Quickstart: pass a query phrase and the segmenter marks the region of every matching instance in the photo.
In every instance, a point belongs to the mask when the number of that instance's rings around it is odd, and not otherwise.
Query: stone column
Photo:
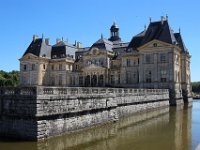
[[[97,73],[96,77],[97,75],[97,84],[95,85],[99,86],[99,73]]]
[[[89,77],[90,75],[90,82],[89,86],[92,86],[92,82],[91,84],[92,80],[92,73],[90,73]]]

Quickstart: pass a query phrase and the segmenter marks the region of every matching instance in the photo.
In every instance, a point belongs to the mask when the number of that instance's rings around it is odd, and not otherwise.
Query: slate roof
[[[54,59],[56,59],[68,57],[74,58],[75,56],[75,52],[77,49],[75,46],[71,45],[64,41],[60,41],[60,42],[52,46],[51,58]]]
[[[23,55],[23,56],[27,54],[28,53],[30,53],[34,55],[39,57],[43,57],[55,59],[69,57],[74,58],[75,54],[75,52],[77,49],[75,46],[71,45],[64,41],[60,41],[60,42],[52,46],[46,45],[45,41],[41,38],[39,38],[34,41],[35,40],[33,40]]]
[[[155,39],[161,41],[171,44],[176,44],[177,42],[175,37],[174,36],[173,32],[170,28],[168,23],[169,22],[165,20],[162,25],[161,21],[155,22],[150,23],[148,28],[142,41],[141,40],[141,45],[143,45]]]
[[[128,46],[128,48],[132,48],[135,49],[140,46],[143,39],[145,35],[146,31],[142,31],[142,32],[133,37],[131,41]]]
[[[45,57],[50,58],[51,54],[51,46],[45,44],[44,40],[41,38],[37,39],[36,40],[31,42],[31,43],[23,55],[23,56],[27,54],[28,53],[30,53],[39,57]]]
[[[113,46],[113,43],[110,41],[106,39],[102,38],[100,39],[93,44],[90,49],[94,48],[92,47],[97,47],[97,48],[106,50],[110,51],[114,51],[112,50]]]
[[[174,35],[178,43],[178,46],[181,48],[182,52],[188,52],[188,51],[182,39],[182,37],[180,33],[175,33]]]
[[[174,34],[172,30],[171,30],[167,20],[165,20],[162,25],[161,21],[155,22],[151,22],[148,27],[147,30],[143,31],[137,35],[133,37],[128,47],[128,48],[132,48],[135,49],[153,40],[157,40],[171,44],[178,44],[177,39],[176,39]]]

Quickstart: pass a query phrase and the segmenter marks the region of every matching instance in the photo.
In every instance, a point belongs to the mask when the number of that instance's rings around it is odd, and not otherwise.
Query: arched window
[[[88,74],[85,78],[85,84],[86,88],[88,86],[90,86],[90,76]]]

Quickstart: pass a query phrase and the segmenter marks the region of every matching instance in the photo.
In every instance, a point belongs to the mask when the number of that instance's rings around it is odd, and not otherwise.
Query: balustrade
[[[10,87],[0,87],[0,95],[79,95],[90,94],[95,95],[114,94],[127,94],[140,96],[151,95],[164,95],[169,94],[169,93],[168,89],[140,89],[122,88],[103,88],[77,87],[47,87],[40,86],[36,87],[16,87],[18,88]]]

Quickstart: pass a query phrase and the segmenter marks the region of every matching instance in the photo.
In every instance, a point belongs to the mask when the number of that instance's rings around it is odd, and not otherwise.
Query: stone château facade
[[[55,45],[49,45],[49,39],[39,38],[35,35],[33,36],[33,40],[20,60],[20,76],[21,86],[60,86],[67,87],[71,86],[102,87],[122,87],[143,88],[166,89],[170,89],[170,93],[176,98],[181,97],[185,98],[189,97],[191,93],[190,80],[190,55],[182,40],[181,33],[174,33],[170,27],[168,22],[168,18],[161,17],[161,21],[152,22],[150,21],[148,28],[133,37],[130,42],[123,42],[119,35],[119,26],[115,23],[111,26],[110,31],[111,34],[109,39],[105,39],[103,36],[90,47],[85,47],[83,48],[81,43],[76,41],[74,45],[69,44],[67,41],[57,39]]]

